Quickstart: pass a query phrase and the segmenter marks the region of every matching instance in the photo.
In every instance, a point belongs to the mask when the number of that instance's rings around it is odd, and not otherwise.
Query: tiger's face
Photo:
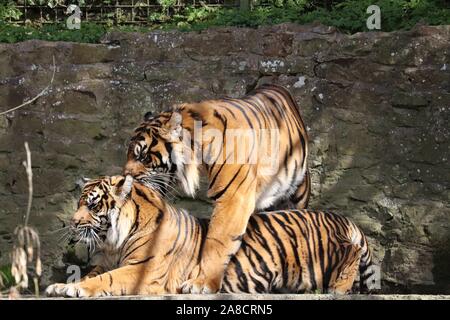
[[[111,217],[113,213],[119,211],[131,189],[133,179],[130,177],[114,176],[112,177],[104,177],[88,181],[83,188],[81,196],[78,203],[78,208],[71,221],[71,229],[74,241],[81,241],[87,243],[90,250],[95,250],[95,248],[102,245],[106,240],[108,231],[111,226]]]
[[[131,139],[128,147],[127,158],[127,162],[124,169],[124,175],[131,175],[142,182],[147,182],[151,181],[152,186],[161,188],[174,179],[177,169],[177,164],[182,156],[180,151],[182,134],[182,128],[181,124],[182,120],[181,114],[177,112],[164,112],[155,116],[149,115],[145,115],[145,121],[135,130],[134,135]]]

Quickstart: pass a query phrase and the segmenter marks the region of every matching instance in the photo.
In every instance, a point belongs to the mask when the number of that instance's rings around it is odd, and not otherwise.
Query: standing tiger
[[[135,131],[128,148],[127,162],[124,169],[124,175],[131,174],[134,178],[151,180],[152,183],[177,179],[187,194],[194,196],[199,184],[200,170],[204,171],[209,183],[207,196],[214,201],[214,208],[202,254],[199,274],[187,280],[183,287],[183,293],[213,293],[218,291],[221,285],[225,269],[231,256],[235,254],[239,247],[251,214],[257,211],[279,208],[281,204],[295,208],[307,208],[310,192],[310,180],[307,167],[308,137],[297,105],[287,90],[276,85],[267,85],[258,88],[252,93],[240,99],[228,98],[181,105],[168,112],[163,112],[157,115],[146,115],[145,120]],[[161,188],[165,187],[163,182]]]
[[[206,242],[208,223],[207,219],[200,219],[173,207],[156,191],[134,181],[131,177],[113,176],[90,181],[85,186],[72,222],[73,231],[78,239],[97,247],[94,257],[97,261],[95,267],[81,282],[68,284],[53,284],[46,289],[47,294],[75,297],[118,295],[159,294],[177,293],[186,280],[198,274],[202,246]],[[251,216],[246,231],[243,235],[240,247],[232,257],[225,271],[220,292],[241,293],[311,292],[318,290],[323,292],[346,293],[351,289],[359,268],[361,289],[365,291],[370,289],[374,274],[371,255],[366,238],[354,223],[344,217],[328,212],[300,210],[255,213]]]

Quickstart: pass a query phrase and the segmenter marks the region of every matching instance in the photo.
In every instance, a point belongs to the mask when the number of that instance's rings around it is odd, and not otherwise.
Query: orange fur
[[[197,293],[214,293],[220,288],[225,269],[229,259],[240,248],[240,239],[246,228],[251,215],[258,211],[279,208],[281,203],[291,202],[292,206],[298,208],[306,208],[309,199],[310,183],[307,165],[308,143],[307,133],[297,106],[287,89],[272,85],[261,87],[241,99],[224,99],[203,101],[198,103],[184,104],[171,111],[148,117],[144,123],[136,129],[129,146],[128,157],[124,172],[138,178],[146,177],[150,180],[154,177],[158,177],[158,172],[164,171],[160,179],[177,177],[187,194],[194,196],[199,181],[200,169],[204,170],[209,182],[208,195],[214,202],[214,209],[207,237],[203,249],[199,275],[185,282],[183,291]],[[183,140],[188,134],[193,135],[200,127],[204,133],[199,139]],[[270,153],[278,167],[272,167],[273,163],[266,163],[267,153]],[[273,144],[267,143],[273,140],[275,131],[279,140]],[[187,151],[192,151],[193,156],[188,158]],[[234,130],[241,130],[233,137]],[[166,188],[162,182],[161,190]],[[233,145],[234,138],[238,142]]]
[[[114,228],[113,220],[108,230],[108,234],[95,253],[97,265],[91,273],[80,282],[71,284],[54,284],[47,289],[48,295],[83,296],[126,295],[178,293],[185,281],[200,274],[201,246],[206,242],[208,223],[207,219],[199,219],[170,205],[155,191],[135,182],[125,200],[119,196],[124,177],[106,177],[94,181],[87,185],[80,200],[80,210],[88,211],[92,219],[88,219],[92,227],[96,217],[105,215],[117,219],[116,232],[126,230],[125,239],[118,247],[113,239],[119,238],[110,231]],[[254,293],[273,292],[308,292],[319,290],[326,292],[346,293],[351,289],[359,268],[366,278],[371,265],[371,256],[365,236],[352,222],[345,218],[328,212],[300,210],[287,211],[260,213],[253,215],[243,236],[241,245],[226,267],[221,291]],[[101,194],[101,201],[86,209],[87,199],[91,193]],[[77,212],[73,218],[78,222],[80,217]]]

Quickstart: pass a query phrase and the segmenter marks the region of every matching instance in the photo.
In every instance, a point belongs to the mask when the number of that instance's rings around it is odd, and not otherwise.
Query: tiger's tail
[[[375,266],[373,263],[371,251],[370,251],[366,237],[362,233],[361,244],[360,242],[361,249],[361,253],[359,269],[360,278],[359,289],[360,293],[369,293],[375,289],[375,283],[376,271]]]

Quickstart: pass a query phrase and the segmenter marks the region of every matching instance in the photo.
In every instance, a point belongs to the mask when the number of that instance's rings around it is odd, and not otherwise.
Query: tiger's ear
[[[133,183],[133,178],[131,175],[127,175],[125,179],[125,181],[122,187],[121,195],[121,199],[124,199],[130,194]]]
[[[148,112],[144,115],[144,121],[148,121],[152,118],[154,117],[154,113],[150,111]]]
[[[122,185],[119,190],[116,190],[116,194],[118,195],[119,199],[118,201],[120,206],[122,206],[131,192],[132,187],[133,183],[133,178],[131,175],[127,175]]]
[[[161,135],[167,140],[172,142],[179,141],[182,133],[182,117],[180,113],[176,111],[175,111],[173,112],[172,112],[171,116],[167,121],[166,123],[162,125],[160,132]]]

